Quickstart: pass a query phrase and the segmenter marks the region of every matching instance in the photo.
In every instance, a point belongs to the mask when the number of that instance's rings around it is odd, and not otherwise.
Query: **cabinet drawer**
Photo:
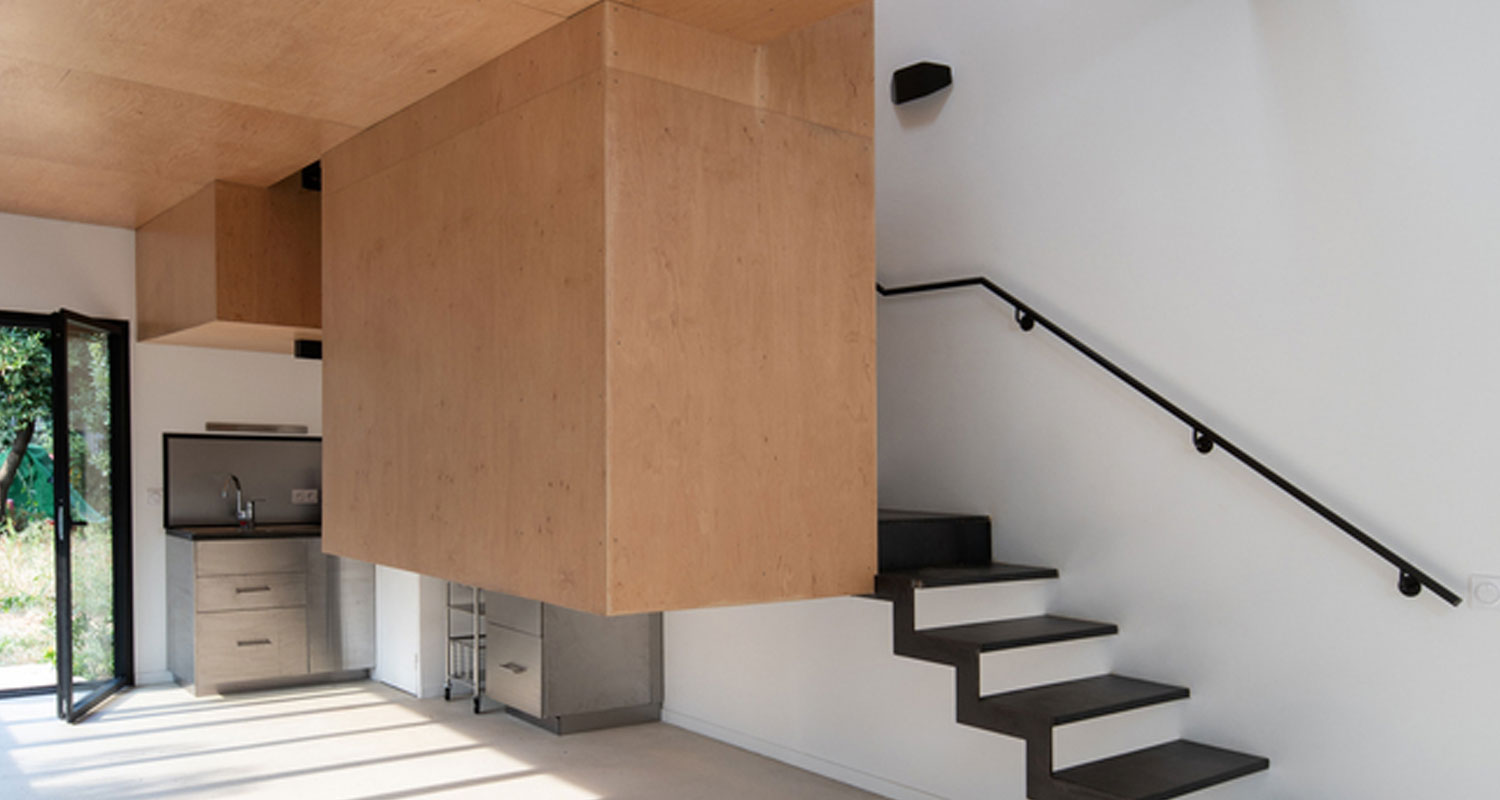
[[[490,623],[486,630],[485,683],[486,693],[491,699],[535,717],[541,717],[543,712],[542,691],[542,651],[541,638]]]
[[[206,541],[196,543],[196,576],[305,572],[308,559],[308,541],[301,539],[256,539],[243,541]]]
[[[196,611],[209,612],[291,607],[300,607],[306,604],[306,576],[302,573],[271,573],[267,574],[201,577],[196,579]]]
[[[542,635],[541,610],[541,602],[498,592],[486,592],[486,620],[536,637]]]
[[[197,615],[197,660],[195,680],[202,686],[211,686],[228,682],[308,674],[306,619],[303,608],[227,612]]]

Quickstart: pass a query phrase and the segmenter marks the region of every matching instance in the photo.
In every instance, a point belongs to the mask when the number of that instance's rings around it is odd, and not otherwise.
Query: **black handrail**
[[[972,277],[887,288],[877,281],[876,290],[883,297],[948,290],[975,286],[984,288],[1014,307],[1017,324],[1026,332],[1038,324],[1192,429],[1193,445],[1200,453],[1207,454],[1217,446],[1399,569],[1398,589],[1405,596],[1416,597],[1424,586],[1453,606],[1460,605],[1461,599],[1457,594],[1255,458],[1214,430],[1154,390],[986,277]]]

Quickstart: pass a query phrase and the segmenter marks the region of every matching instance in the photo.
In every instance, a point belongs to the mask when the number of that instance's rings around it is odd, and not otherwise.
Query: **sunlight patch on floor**
[[[873,797],[854,789],[660,723],[559,738],[503,714],[472,715],[467,702],[419,701],[380,684],[365,682],[200,698],[176,687],[153,687],[127,692],[80,725],[68,726],[54,718],[54,698],[46,696],[0,702],[0,795],[6,799],[144,800],[148,798],[316,798],[331,800],[398,800],[402,798],[504,797],[508,800],[589,800],[666,797],[723,800],[771,797],[841,800]]]

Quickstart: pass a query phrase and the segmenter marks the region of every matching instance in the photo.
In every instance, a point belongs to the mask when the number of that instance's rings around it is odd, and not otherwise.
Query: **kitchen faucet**
[[[233,486],[235,499],[236,518],[242,527],[249,527],[254,525],[254,499],[244,502],[241,483],[237,476],[232,473],[228,473],[227,478],[221,490],[221,497],[227,499],[230,487]]]

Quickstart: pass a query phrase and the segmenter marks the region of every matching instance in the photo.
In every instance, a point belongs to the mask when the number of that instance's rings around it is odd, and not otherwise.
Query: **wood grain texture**
[[[609,372],[610,612],[616,613],[867,592],[875,567],[875,431],[872,148],[871,141],[618,71],[609,78],[608,242]]]
[[[710,32],[618,3],[604,3],[605,64],[609,67],[672,83],[746,105],[763,105],[761,48],[757,45]]]
[[[329,147],[355,133],[356,127],[283,113],[78,69],[10,57],[0,44],[0,151],[9,155],[199,185],[218,179],[263,186],[274,182],[314,160]]]
[[[123,3],[106,0],[13,0],[4,4],[4,23],[0,25],[0,210],[135,227],[214,180],[264,187],[312,161],[356,132],[376,124],[459,79],[492,80],[469,75],[566,21],[600,11],[592,0],[285,0],[240,3],[186,0]],[[802,28],[860,4],[860,0],[630,0],[626,5],[714,36],[756,44],[775,42]],[[514,58],[508,68],[559,77],[542,48],[532,47],[537,64]],[[488,116],[485,104],[465,110],[432,103],[434,126],[473,112]],[[394,138],[430,136],[416,114]],[[637,51],[646,62],[658,56],[650,45]],[[822,65],[823,57],[800,56]]]
[[[6,22],[0,29],[0,53],[210,99],[362,128],[413,102],[560,21],[561,16],[507,0],[267,0],[253,3],[224,3],[211,0],[154,0],[148,3],[121,3],[104,0],[13,0],[6,4]]]
[[[702,29],[750,42],[762,43],[775,39],[858,5],[866,0],[799,0],[795,2],[779,2],[735,0],[622,0],[625,4]]]
[[[242,541],[195,541],[195,568],[197,577],[256,574],[289,574],[304,575],[306,570],[306,543],[295,539],[250,539]]]
[[[534,98],[346,187],[325,193],[324,224],[324,550],[578,608],[604,610],[604,513],[602,81],[596,72]]]
[[[819,113],[820,93],[789,87],[784,113],[767,112],[767,48],[681,26],[631,8],[588,9],[541,37],[550,45],[508,55],[340,147],[324,161],[324,550],[587,611],[612,614],[866,592],[875,570],[874,276],[871,139],[794,117]],[[810,40],[827,47],[869,48],[857,25],[843,24],[785,45],[791,64]],[[844,100],[826,119],[851,117]],[[857,64],[858,55],[818,63]]]
[[[323,159],[324,190],[332,193],[511,109],[587,74],[595,72],[602,66],[602,5],[597,4],[575,18],[529,40],[377,124],[329,152]]]
[[[606,66],[703,92],[735,102],[758,107],[868,137],[873,136],[874,89],[873,64],[873,6],[867,0],[840,14],[764,44],[753,44],[691,26],[620,3],[605,3]]]
[[[319,340],[323,337],[320,329],[313,329],[238,322],[213,321],[175,332],[151,337],[150,342],[156,344],[166,344],[284,354],[292,355],[296,339]],[[147,337],[142,335],[140,340],[145,341]]]
[[[138,229],[136,237],[136,313],[139,339],[143,341],[213,321],[217,315],[216,185],[210,184]]]
[[[285,607],[301,607],[307,604],[308,584],[306,575],[299,573],[272,573],[263,575],[212,576],[196,578],[196,611],[209,612]]]
[[[330,147],[564,19],[557,11],[534,7],[577,5],[563,0],[526,4],[498,0],[476,3],[465,0],[279,0],[229,4],[200,0],[159,0],[149,3],[118,3],[99,0],[18,0],[6,3],[0,31],[0,210],[135,228],[214,179],[265,187],[316,159]]]
[[[568,17],[579,13],[585,9],[598,4],[599,0],[517,0],[523,5],[564,17]]]
[[[0,210],[10,213],[135,229],[202,188],[202,182],[170,180],[120,169],[101,169],[0,153]]]
[[[320,328],[321,308],[321,195],[301,188],[300,175],[294,175],[264,189],[218,182],[217,219],[217,320],[287,327]]]
[[[195,694],[202,695],[225,683],[308,674],[308,647],[305,609],[299,607],[243,611],[230,611],[198,615],[196,619]]]
[[[765,96],[762,105],[774,111],[868,137],[874,136],[874,12],[872,2],[866,0],[842,13],[764,44]]]
[[[141,227],[137,235],[137,317],[142,341],[291,353],[294,338],[318,338],[321,308],[321,201],[318,193],[303,190],[296,175],[265,189],[216,182]]]

